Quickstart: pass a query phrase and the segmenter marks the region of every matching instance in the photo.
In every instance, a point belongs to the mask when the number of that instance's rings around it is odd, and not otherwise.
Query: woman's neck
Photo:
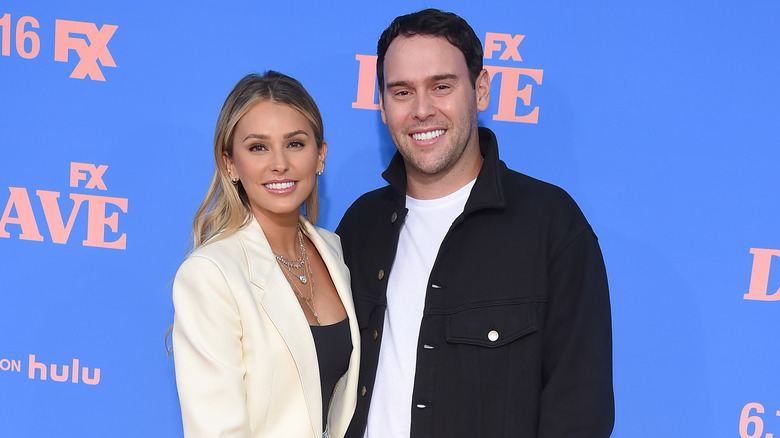
[[[298,215],[293,216],[279,217],[255,216],[263,231],[268,242],[275,254],[280,255],[288,259],[297,259],[299,254],[298,225]]]

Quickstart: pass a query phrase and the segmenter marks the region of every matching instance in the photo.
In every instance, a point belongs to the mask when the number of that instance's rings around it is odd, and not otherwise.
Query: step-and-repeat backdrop
[[[176,437],[182,434],[172,359],[166,355],[164,336],[172,321],[171,281],[186,251],[192,218],[212,173],[212,138],[218,112],[230,88],[246,73],[275,69],[298,78],[319,102],[330,153],[322,185],[321,226],[333,230],[348,205],[363,192],[384,185],[380,175],[395,150],[378,113],[374,62],[377,37],[395,16],[430,6],[455,11],[470,22],[485,46],[485,65],[492,75],[492,100],[479,120],[498,134],[501,156],[512,168],[563,187],[576,199],[599,235],[609,274],[613,307],[616,425],[613,437],[720,437],[769,438],[780,435],[780,396],[778,322],[780,291],[780,4],[773,1],[662,1],[639,5],[616,0],[596,2],[465,1],[323,2],[137,2],[5,0],[0,7],[0,431],[7,437]]]

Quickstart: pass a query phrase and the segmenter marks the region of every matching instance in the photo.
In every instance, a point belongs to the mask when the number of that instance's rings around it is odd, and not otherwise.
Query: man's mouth
[[[410,134],[414,139],[418,141],[425,141],[433,139],[438,137],[444,134],[445,130],[441,129],[424,132]]]

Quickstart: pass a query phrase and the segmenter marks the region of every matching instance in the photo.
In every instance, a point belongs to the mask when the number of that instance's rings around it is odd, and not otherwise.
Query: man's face
[[[380,96],[380,106],[382,117],[396,146],[404,158],[408,175],[414,172],[422,176],[436,175],[458,167],[467,147],[479,148],[477,129],[477,112],[487,107],[489,95],[489,79],[484,71],[477,80],[477,92],[471,83],[465,59],[460,50],[441,37],[422,35],[408,36],[399,36],[392,41],[387,50],[384,62],[384,91]]]

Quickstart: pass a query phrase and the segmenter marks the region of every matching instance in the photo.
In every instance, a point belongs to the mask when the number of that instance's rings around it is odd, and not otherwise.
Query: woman
[[[343,262],[340,243],[335,234],[313,226],[317,216],[317,178],[323,172],[327,150],[320,113],[314,101],[297,80],[270,70],[261,76],[253,74],[243,78],[230,93],[220,113],[214,140],[216,168],[207,194],[193,221],[193,251],[178,270],[173,287],[174,306],[173,349],[185,437],[343,437],[356,405],[359,349],[359,334],[349,287],[349,273]],[[307,217],[299,214],[304,203]]]

